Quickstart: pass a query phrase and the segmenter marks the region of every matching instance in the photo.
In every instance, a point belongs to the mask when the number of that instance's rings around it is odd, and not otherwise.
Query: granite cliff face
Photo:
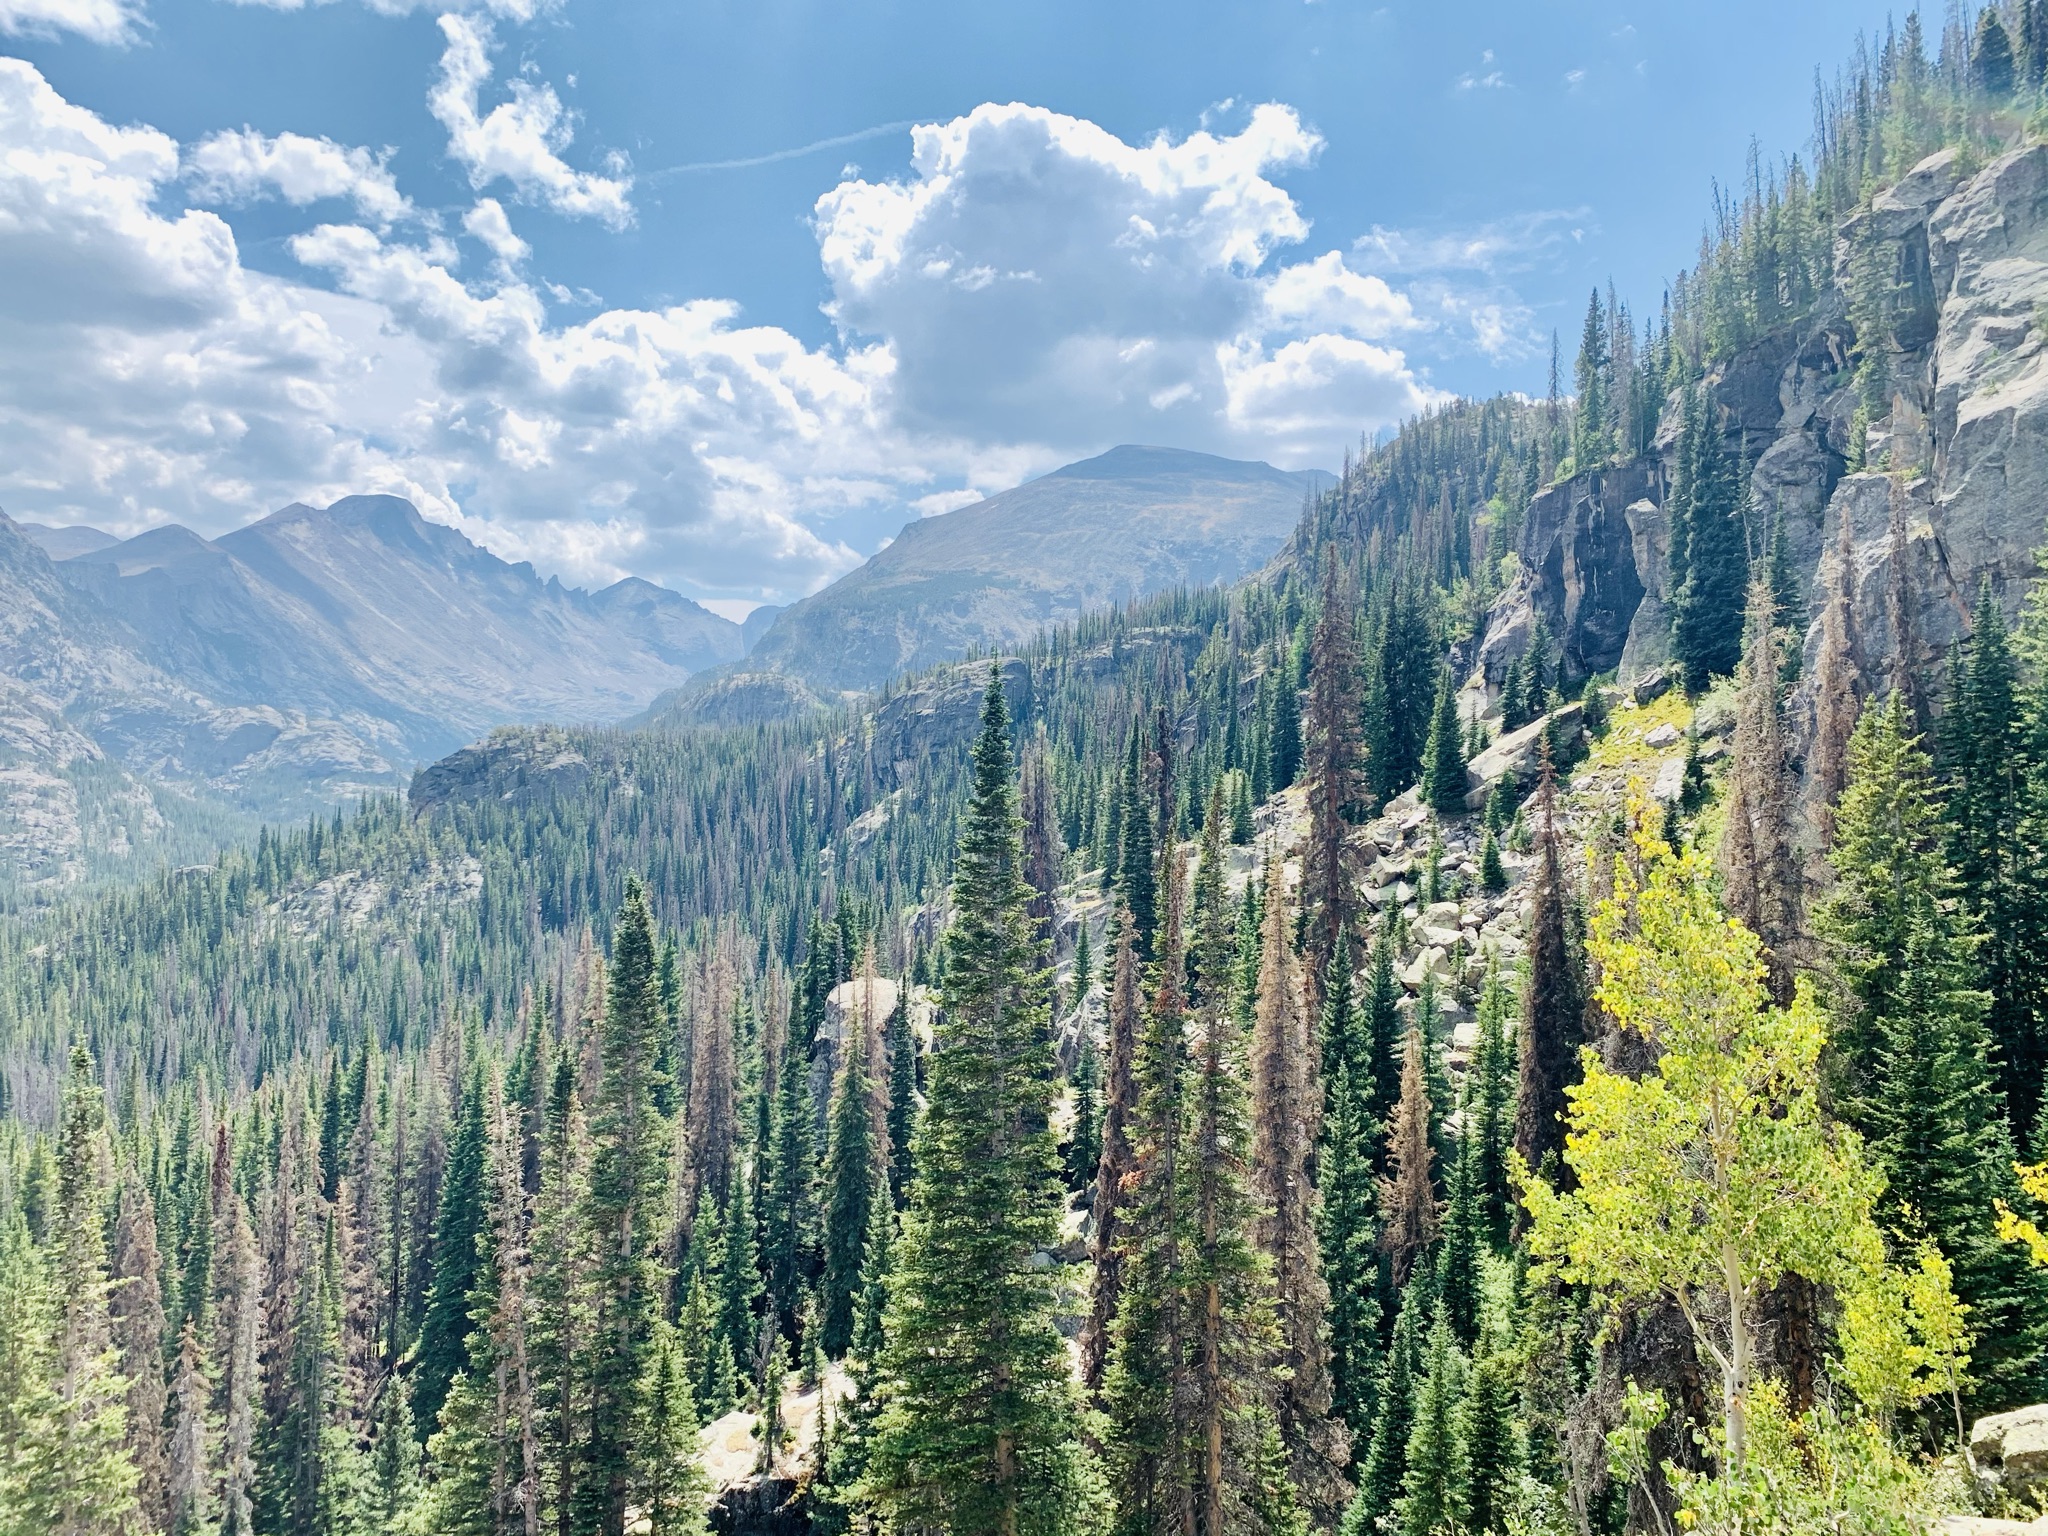
[[[2014,150],[1973,172],[1951,151],[1926,160],[1838,231],[1833,260],[1839,296],[1859,270],[1876,308],[1860,338],[1838,295],[1803,323],[1761,339],[1708,377],[1709,396],[1730,450],[1748,465],[1758,538],[1781,509],[1802,593],[1809,660],[1820,642],[1819,596],[1833,587],[1839,519],[1850,521],[1855,656],[1866,686],[1881,692],[1902,674],[1934,679],[1986,582],[2010,616],[2042,570],[2037,555],[2048,533],[2048,145]],[[1537,495],[1525,519],[1518,578],[1493,606],[1472,681],[1496,687],[1541,614],[1576,676],[1615,669],[1625,685],[1660,669],[1668,658],[1668,525],[1663,509],[1677,442],[1677,402],[1667,405],[1654,451],[1632,462],[1580,474]],[[1865,354],[1877,358],[1874,380],[1859,385],[1854,369]],[[1811,705],[1795,697],[1795,723]]]

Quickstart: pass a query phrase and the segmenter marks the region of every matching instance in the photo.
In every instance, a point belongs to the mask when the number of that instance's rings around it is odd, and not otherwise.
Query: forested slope
[[[2031,4],[1924,48],[1916,19],[1823,99],[1818,163],[1753,178],[1648,331],[1596,298],[1569,395],[1453,405],[1352,462],[1260,579],[1096,613],[1014,655],[936,669],[850,706],[770,725],[662,732],[504,731],[420,774],[411,793],[0,933],[0,1521],[30,1531],[669,1532],[721,1528],[981,1532],[1901,1531],[2026,1491],[1941,1462],[1970,1417],[2042,1397],[2048,1286],[2030,1248],[2048,995],[2048,696],[2027,562],[1958,572],[1960,548],[2032,549],[2042,512],[1970,454],[1991,384],[1951,393],[1969,296],[1970,235],[1927,269],[1936,341],[1903,323],[1916,270],[1856,255],[1973,223],[1984,196],[2007,197],[2005,276],[2048,267],[2019,216],[2048,39]],[[2033,451],[2032,332],[2008,337],[2003,465]],[[1816,504],[1766,503],[1758,476],[1800,454],[1818,463]],[[1926,555],[1968,599],[1906,577]]]

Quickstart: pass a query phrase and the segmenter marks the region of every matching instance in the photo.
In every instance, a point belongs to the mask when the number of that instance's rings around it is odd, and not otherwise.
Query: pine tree
[[[1122,837],[1118,857],[1116,887],[1123,907],[1130,913],[1130,930],[1140,961],[1150,961],[1156,920],[1156,872],[1151,808],[1142,783],[1142,754],[1138,731],[1131,732],[1120,794]]]
[[[1548,1178],[1558,1178],[1564,1139],[1565,1094],[1578,1075],[1578,1049],[1583,1032],[1584,984],[1568,926],[1563,855],[1554,777],[1546,754],[1537,802],[1538,840],[1528,955],[1519,1038],[1519,1070],[1514,1149],[1528,1167]]]
[[[902,1208],[914,1170],[912,1151],[917,1114],[918,1048],[909,1015],[911,987],[907,980],[898,991],[898,1000],[884,1027],[889,1066],[887,1126],[890,1152],[890,1191],[897,1209]]]
[[[699,1463],[698,1418],[688,1371],[673,1328],[658,1322],[644,1393],[646,1405],[645,1429],[639,1441],[635,1483],[636,1501],[649,1536],[701,1536],[706,1529],[705,1510],[708,1485]]]
[[[1074,1117],[1067,1161],[1067,1187],[1076,1192],[1091,1190],[1096,1182],[1101,1156],[1102,1097],[1101,1086],[1101,1055],[1092,1029],[1084,1023],[1079,1033],[1074,1071],[1071,1075],[1075,1099]]]
[[[1238,992],[1239,942],[1225,889],[1222,844],[1214,832],[1219,802],[1212,797],[1195,884],[1195,933],[1192,954],[1195,1018],[1193,1071],[1189,1090],[1192,1236],[1184,1272],[1191,1334],[1196,1483],[1193,1511],[1195,1536],[1220,1536],[1237,1529],[1240,1501],[1272,1531],[1286,1530],[1293,1489],[1272,1411],[1270,1365],[1275,1344],[1265,1265],[1252,1240],[1257,1205],[1249,1174],[1250,1102],[1245,1088],[1246,1044]]]
[[[167,1516],[164,1528],[171,1536],[202,1536],[215,1528],[216,1513],[208,1411],[212,1387],[206,1376],[197,1328],[189,1317],[183,1322],[170,1396],[170,1428],[167,1447]]]
[[[1119,908],[1113,921],[1113,970],[1108,1003],[1108,1052],[1100,1151],[1093,1204],[1091,1310],[1080,1343],[1082,1379],[1091,1391],[1099,1388],[1108,1359],[1115,1316],[1121,1298],[1122,1264],[1119,1223],[1125,1183],[1132,1169],[1131,1122],[1137,1099],[1135,1067],[1141,1010],[1139,1002],[1139,966],[1128,908]]]
[[[82,1044],[73,1047],[64,1084],[57,1139],[56,1200],[50,1215],[47,1281],[53,1292],[45,1312],[52,1347],[45,1381],[32,1384],[17,1460],[21,1480],[13,1492],[18,1529],[56,1536],[120,1536],[148,1528],[137,1498],[138,1474],[126,1450],[129,1385],[120,1373],[109,1309],[110,1284],[105,1247],[105,1107],[92,1058]]]
[[[1441,672],[1429,739],[1424,758],[1421,785],[1423,802],[1442,816],[1460,816],[1465,812],[1466,762],[1451,671],[1447,666]]]
[[[1117,1500],[1112,1532],[1137,1536],[1159,1529],[1186,1530],[1192,1522],[1194,1483],[1186,1299],[1181,1289],[1183,1255],[1191,1239],[1183,1154],[1186,1015],[1182,861],[1178,845],[1168,845],[1163,874],[1164,901],[1155,992],[1147,1008],[1134,1066],[1138,1096],[1130,1122],[1132,1157],[1129,1196],[1120,1212],[1121,1287],[1102,1395],[1108,1426],[1105,1467]]]
[[[947,947],[941,1047],[931,1059],[929,1102],[916,1139],[919,1170],[891,1283],[880,1420],[864,1492],[898,1526],[969,1536],[1049,1536],[1092,1528],[1094,1503],[1065,1347],[1054,1324],[1052,1285],[1031,1256],[1056,1241],[1060,1211],[1057,1149],[1049,1125],[1053,1073],[1043,962],[1029,928],[1006,703],[993,667],[973,757],[972,789],[962,820]]]
[[[578,1093],[578,1071],[570,1053],[557,1056],[548,1092],[541,1158],[540,1190],[533,1206],[531,1249],[534,1259],[531,1287],[535,1325],[530,1343],[543,1472],[542,1504],[560,1536],[572,1536],[578,1479],[577,1450],[584,1422],[592,1256],[590,1232],[582,1219],[588,1189],[590,1149]]]
[[[1278,864],[1269,864],[1264,885],[1264,931],[1252,1056],[1253,1178],[1263,1206],[1257,1232],[1259,1246],[1272,1261],[1281,1382],[1275,1411],[1300,1493],[1314,1518],[1327,1523],[1336,1519],[1351,1494],[1343,1474],[1349,1460],[1349,1432],[1332,1417],[1325,1314],[1329,1303],[1316,1237],[1317,1195],[1309,1176],[1310,1158],[1322,1116],[1322,1100],[1292,950],[1286,888]]]
[[[1383,1137],[1393,1122],[1395,1106],[1400,1098],[1406,1030],[1400,1011],[1403,990],[1397,974],[1397,957],[1392,932],[1384,923],[1372,949],[1363,1002],[1365,1058],[1360,1064],[1361,1080],[1358,1126],[1372,1135],[1372,1165],[1375,1175],[1387,1172]]]
[[[150,1526],[160,1530],[169,1524],[168,1469],[164,1439],[166,1392],[164,1374],[165,1316],[161,1293],[154,1201],[138,1179],[131,1177],[122,1180],[114,1239],[114,1286],[109,1303],[120,1371],[127,1381],[127,1452],[138,1473],[138,1500]]]
[[[872,1088],[868,1072],[869,1049],[849,1025],[830,1111],[830,1135],[824,1171],[823,1264],[820,1285],[820,1345],[829,1358],[840,1359],[851,1343],[863,1264],[871,1222],[869,1203],[874,1193],[876,1170],[886,1165],[886,1152],[875,1145],[871,1110]]]
[[[1443,1240],[1438,1253],[1437,1289],[1444,1318],[1460,1348],[1471,1349],[1479,1338],[1482,1278],[1481,1261],[1487,1238],[1480,1169],[1482,1141],[1477,1124],[1476,1084],[1469,1080],[1462,1113],[1464,1132],[1457,1138],[1448,1198],[1443,1209]]]
[[[435,1231],[433,1281],[420,1338],[413,1388],[413,1406],[423,1431],[431,1433],[451,1385],[466,1359],[471,1318],[469,1298],[478,1273],[478,1236],[483,1227],[485,1196],[485,1126],[481,1066],[472,1067],[443,1179]]]
[[[2001,612],[1987,585],[1977,602],[1969,645],[1957,668],[1939,743],[1947,785],[1948,856],[1960,880],[1960,892],[1985,936],[1979,957],[1992,1002],[1988,1020],[1998,1078],[2016,1140],[2026,1137],[2041,1109],[2043,1073],[2048,1069],[2048,971],[2039,957],[2048,954],[2048,869],[2039,852],[2040,801],[2019,694],[2018,671]]]
[[[1971,84],[1990,102],[2004,102],[2013,95],[2015,80],[2015,64],[2010,38],[2000,20],[1995,8],[1987,7],[1979,16],[1970,56]]]
[[[1499,1355],[1482,1355],[1470,1370],[1459,1437],[1464,1451],[1463,1528],[1486,1536],[1507,1531],[1523,1462],[1516,1421],[1520,1391],[1512,1363]]]
[[[1392,1515],[1401,1492],[1415,1406],[1416,1374],[1421,1362],[1421,1316],[1425,1306],[1418,1284],[1402,1295],[1388,1350],[1382,1360],[1374,1395],[1376,1405],[1370,1444],[1360,1467],[1358,1493],[1347,1510],[1342,1525],[1343,1536],[1373,1536]]]
[[[256,1474],[253,1463],[258,1389],[257,1343],[261,1317],[261,1272],[246,1208],[233,1183],[228,1129],[224,1121],[218,1126],[210,1176],[213,1266],[211,1373],[215,1388],[215,1414],[220,1425],[217,1507],[220,1536],[251,1536],[255,1526],[251,1497]]]
[[[1746,535],[1741,517],[1741,493],[1704,388],[1696,388],[1687,400],[1680,444],[1681,470],[1672,490],[1672,645],[1689,689],[1703,688],[1710,677],[1732,673],[1740,660],[1748,559]]]
[[[708,1189],[721,1206],[729,1196],[737,1147],[739,1092],[734,1007],[726,992],[727,972],[722,963],[706,963],[694,1003],[685,1122],[688,1136],[688,1178],[681,1195],[694,1208],[700,1193]]]
[[[1828,595],[1822,614],[1822,636],[1816,662],[1813,741],[1808,754],[1808,773],[1816,803],[1818,828],[1824,841],[1832,837],[1833,806],[1847,783],[1849,741],[1857,719],[1861,681],[1855,658],[1854,607],[1854,538],[1849,506],[1845,500],[1840,510]]]
[[[744,1181],[736,1181],[733,1194],[727,1205],[723,1235],[724,1263],[718,1296],[718,1328],[736,1368],[751,1358],[758,1329],[757,1316],[764,1296],[755,1227]]]
[[[1513,1142],[1517,1075],[1514,1038],[1515,997],[1504,976],[1497,956],[1489,952],[1477,1012],[1477,1037],[1471,1065],[1472,1099],[1464,1132],[1477,1140],[1477,1181],[1483,1225],[1489,1245],[1500,1252],[1507,1249],[1515,1202],[1508,1157]]]
[[[1612,453],[1607,422],[1608,411],[1609,361],[1606,324],[1597,287],[1592,291],[1575,368],[1576,398],[1573,427],[1573,451],[1575,467],[1580,473],[1600,467]]]
[[[809,1054],[800,1044],[800,1032],[792,1027],[778,1077],[771,1141],[765,1151],[766,1170],[762,1179],[761,1250],[771,1311],[777,1315],[779,1327],[794,1339],[798,1306],[803,1288],[813,1280],[816,1271],[818,1227],[814,1109]]]
[[[1267,747],[1263,788],[1267,795],[1279,793],[1292,785],[1300,768],[1303,750],[1300,700],[1292,670],[1281,657],[1276,657],[1266,673],[1268,713],[1264,731]]]
[[[591,1168],[584,1212],[592,1257],[592,1310],[587,1409],[576,1493],[577,1523],[601,1536],[622,1536],[633,1467],[633,1438],[643,1410],[646,1366],[652,1350],[660,1283],[653,1259],[656,1214],[661,1207],[665,1130],[655,1103],[660,1005],[656,989],[654,939],[643,887],[629,878],[615,933],[602,1034],[601,1075],[591,1114]]]
[[[476,1237],[477,1263],[469,1298],[471,1325],[463,1366],[451,1387],[429,1451],[436,1470],[428,1523],[438,1536],[535,1536],[539,1528],[541,1455],[528,1336],[529,1309],[522,1137],[506,1107],[500,1085],[479,1080],[472,1085],[482,1104],[488,1143],[480,1182],[486,1209]]]
[[[2004,1405],[2029,1390],[2026,1375],[2048,1337],[2048,1292],[2017,1250],[1998,1241],[1987,1211],[2014,1198],[2012,1144],[1993,1077],[1985,1021],[1988,1004],[1977,959],[1983,936],[1957,898],[1959,880],[1940,850],[1940,805],[1931,762],[1919,747],[1902,699],[1896,696],[1868,712],[1849,743],[1849,783],[1837,808],[1834,893],[1820,915],[1820,929],[1833,942],[1852,1007],[1837,1040],[1845,1077],[1842,1096],[1884,1170],[1900,1224],[1935,1239],[1953,1267],[1955,1292],[1968,1305],[1977,1341],[1972,1367],[1985,1406]]]
[[[1509,882],[1495,830],[1488,826],[1483,838],[1480,857],[1480,882],[1482,891],[1490,895],[1498,895],[1506,890]]]
[[[1341,934],[1356,926],[1362,868],[1359,850],[1348,834],[1366,796],[1359,735],[1360,704],[1352,606],[1339,587],[1335,562],[1326,563],[1322,592],[1322,608],[1312,642],[1306,753],[1302,764],[1307,786],[1309,824],[1302,854],[1302,901],[1305,912],[1305,1005],[1312,1020],[1321,1016],[1323,982],[1337,954]]]
[[[1401,1493],[1394,1507],[1394,1527],[1400,1536],[1445,1536],[1462,1528],[1464,1511],[1465,1456],[1460,1431],[1466,1387],[1467,1366],[1448,1323],[1440,1315],[1432,1328],[1425,1353],[1422,1379],[1417,1385]]]
[[[1747,625],[1749,633],[1721,853],[1725,901],[1729,914],[1755,931],[1768,947],[1773,994],[1782,1004],[1790,1001],[1793,967],[1804,927],[1803,880],[1788,816],[1792,793],[1782,716],[1780,651],[1776,601],[1767,579],[1751,582]]]

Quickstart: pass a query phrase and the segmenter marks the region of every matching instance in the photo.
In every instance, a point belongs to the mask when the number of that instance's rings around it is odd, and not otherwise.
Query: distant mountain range
[[[772,717],[876,687],[895,675],[958,658],[976,648],[1007,648],[1081,614],[1170,588],[1236,580],[1262,566],[1294,530],[1307,499],[1334,477],[1175,449],[1124,445],[959,510],[910,523],[883,551],[832,585],[778,613],[742,661],[698,675],[647,713],[650,722],[683,723]]]
[[[258,819],[298,818],[367,792],[401,789],[412,771],[505,724],[638,722],[670,726],[789,715],[982,648],[1007,648],[1085,612],[1171,587],[1240,579],[1273,556],[1326,476],[1160,448],[1121,447],[953,513],[915,521],[867,564],[793,607],[758,609],[740,626],[671,591],[633,577],[591,594],[501,559],[392,496],[353,496],[322,509],[296,504],[215,540],[173,524],[122,541],[96,528],[16,524],[0,513],[0,897],[48,892],[142,864],[203,858]]]
[[[505,723],[615,721],[701,670],[742,656],[742,628],[677,594],[633,577],[590,594],[498,558],[394,496],[354,496],[321,510],[296,504],[215,541],[171,525],[120,542],[95,529],[16,525],[0,514],[0,884],[67,884],[154,844],[163,852],[202,850],[223,818],[298,815],[368,790],[403,788],[410,771]]]

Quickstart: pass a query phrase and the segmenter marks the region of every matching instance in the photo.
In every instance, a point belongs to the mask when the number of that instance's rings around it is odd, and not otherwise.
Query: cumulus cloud
[[[267,196],[278,196],[296,207],[327,199],[352,200],[362,218],[384,226],[413,212],[387,165],[389,155],[288,132],[271,137],[247,128],[212,134],[190,148],[186,173],[198,201],[244,204]]]
[[[1439,398],[1399,343],[1446,320],[1355,250],[1288,262],[1309,226],[1275,177],[1316,153],[1317,136],[1285,107],[1258,107],[1236,131],[1128,144],[1094,125],[1029,106],[991,106],[917,132],[912,170],[899,182],[842,181],[813,212],[837,338],[817,347],[710,298],[653,309],[606,309],[527,271],[532,257],[497,197],[481,196],[460,221],[493,261],[458,270],[453,246],[404,202],[383,158],[317,139],[216,134],[186,151],[150,127],[117,127],[63,100],[28,63],[0,59],[0,503],[18,513],[131,527],[174,517],[213,532],[284,504],[373,489],[402,494],[504,554],[590,581],[632,570],[688,589],[787,599],[828,581],[907,517],[941,511],[1117,441],[1168,441],[1301,463],[1334,463],[1344,444]],[[560,105],[527,119],[558,169],[514,158],[503,105],[479,117],[490,32],[475,16],[453,16],[438,101],[478,185],[504,180],[529,201],[614,222],[631,214],[560,162]],[[182,178],[212,198],[341,199],[356,216],[307,228],[287,247],[310,277],[299,283],[247,271],[225,221],[205,206],[166,213],[162,194]]]
[[[495,37],[490,23],[473,15],[452,13],[439,18],[445,42],[439,75],[429,95],[429,109],[450,135],[450,155],[466,169],[473,189],[481,190],[499,180],[508,181],[519,195],[570,216],[594,218],[615,229],[631,224],[630,177],[576,171],[559,154],[573,138],[572,121],[551,86],[521,76],[510,83],[511,98],[483,113],[479,96],[492,77],[490,53]]]
[[[103,44],[117,44],[132,41],[142,23],[142,7],[127,0],[0,0],[0,32],[9,35],[52,35],[69,32]]]
[[[517,267],[531,252],[530,245],[514,233],[502,206],[496,199],[483,198],[468,211],[463,220],[465,230],[490,250],[498,262],[508,269]]]

